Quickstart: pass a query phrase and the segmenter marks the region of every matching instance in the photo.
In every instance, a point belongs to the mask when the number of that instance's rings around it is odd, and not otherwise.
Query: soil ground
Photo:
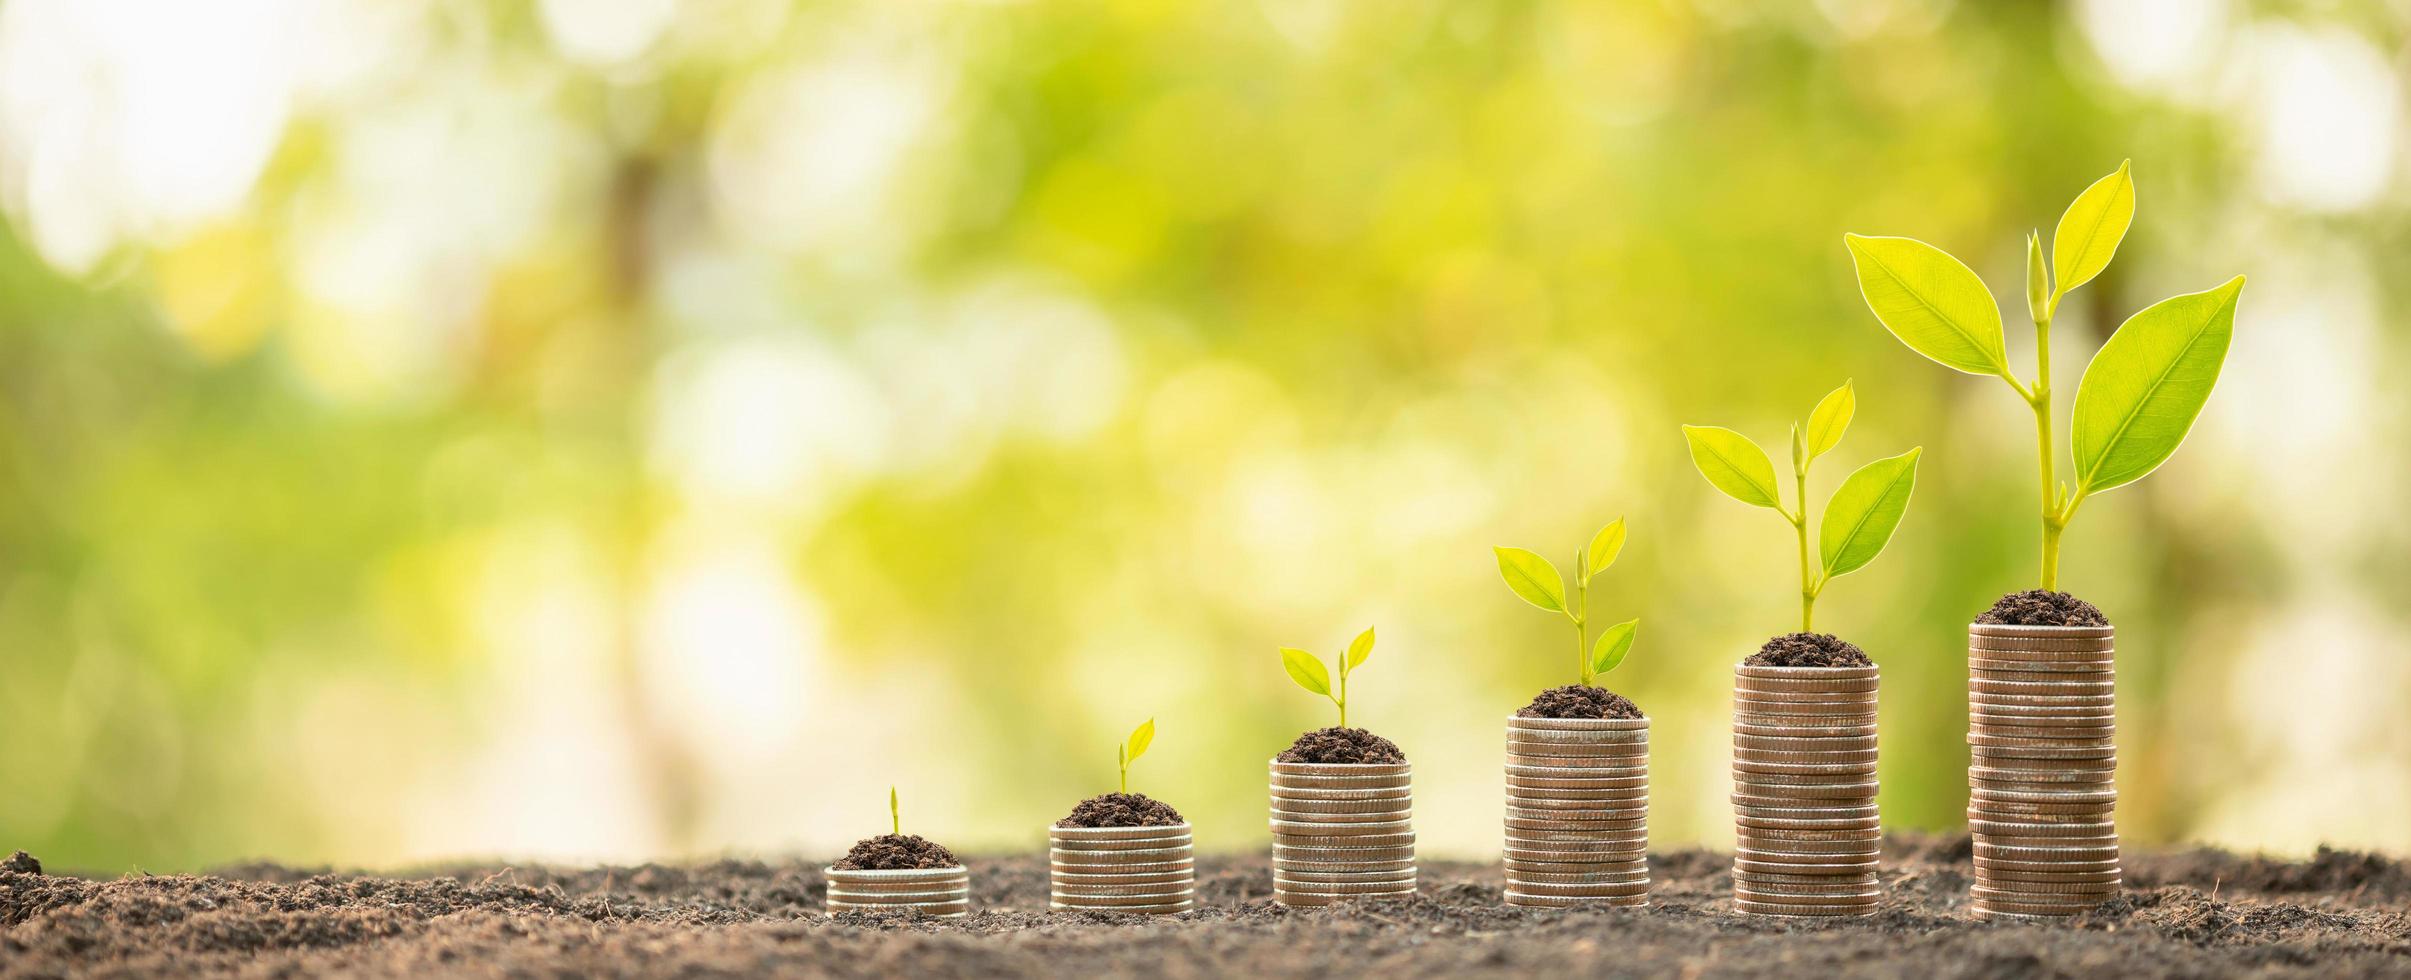
[[[1496,865],[1428,862],[1419,897],[1322,910],[1275,908],[1263,855],[1201,858],[1199,911],[1164,919],[1047,913],[1044,859],[1029,855],[969,860],[978,912],[957,922],[822,913],[820,863],[723,862],[626,868],[454,867],[389,877],[315,873],[266,865],[228,868],[210,876],[140,876],[108,880],[0,872],[0,976],[138,975],[215,976],[917,976],[1457,976],[1914,977],[2411,977],[2411,865],[2370,855],[2334,851],[2291,863],[2198,850],[2128,855],[2128,893],[2102,910],[2068,925],[1983,924],[1966,914],[1971,867],[1965,837],[1894,837],[1887,846],[1888,907],[1874,918],[1836,922],[1769,920],[1732,912],[1726,857],[1692,849],[1653,856],[1656,904],[1645,910],[1527,911],[1503,907]]]

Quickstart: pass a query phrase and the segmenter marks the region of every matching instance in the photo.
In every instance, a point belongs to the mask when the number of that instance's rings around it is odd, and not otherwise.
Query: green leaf
[[[1565,590],[1561,575],[1545,558],[1525,549],[1495,546],[1494,550],[1501,575],[1512,589],[1527,602],[1542,609],[1561,613],[1565,611]]]
[[[1934,246],[1909,238],[1851,235],[1845,235],[1865,301],[1887,329],[1916,352],[1954,369],[1973,374],[2001,375],[2007,371],[2002,324],[1997,304],[1978,276],[1963,263]]]
[[[1124,760],[1125,764],[1136,761],[1150,746],[1155,734],[1155,721],[1150,719],[1136,728],[1128,738]]]
[[[1625,543],[1627,535],[1625,519],[1618,518],[1601,529],[1590,542],[1586,551],[1587,559],[1586,581],[1614,563],[1617,559]]]
[[[1594,676],[1611,671],[1625,659],[1633,645],[1638,623],[1637,619],[1611,626],[1602,632],[1595,642],[1591,654],[1591,671]]]
[[[2240,275],[2215,289],[2166,299],[2133,315],[2111,336],[2087,368],[2075,399],[2071,438],[2080,494],[2096,493],[2135,481],[2159,466],[2180,446],[2214,386],[2230,343],[2237,300],[2245,281]]]
[[[2097,276],[2110,263],[2132,221],[2136,203],[2130,161],[2123,162],[2117,171],[2096,181],[2080,194],[2063,214],[2054,232],[2052,265],[2058,276],[2052,303]]]
[[[1280,652],[1285,670],[1299,686],[1313,693],[1327,697],[1331,696],[1331,685],[1328,671],[1313,654],[1294,648],[1282,648]]]
[[[1370,626],[1352,641],[1345,656],[1347,665],[1351,670],[1360,665],[1368,658],[1375,644],[1375,629]]]
[[[1873,461],[1847,477],[1829,501],[1820,531],[1820,550],[1825,574],[1829,577],[1850,573],[1868,564],[1885,548],[1904,515],[1913,493],[1917,463],[1922,451],[1920,446],[1901,455]]]
[[[1853,383],[1846,381],[1844,385],[1825,396],[1811,413],[1805,435],[1806,458],[1812,460],[1835,448],[1841,440],[1855,413],[1855,392]]]
[[[1694,464],[1711,484],[1730,496],[1745,503],[1780,510],[1773,466],[1766,454],[1750,440],[1733,430],[1721,427],[1684,425],[1683,429]]]
[[[2051,316],[2051,286],[2050,275],[2045,266],[2039,233],[2030,231],[2028,243],[2027,296],[2031,318],[2040,324]]]

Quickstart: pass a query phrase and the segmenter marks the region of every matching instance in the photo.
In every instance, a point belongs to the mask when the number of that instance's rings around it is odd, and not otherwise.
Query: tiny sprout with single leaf
[[[891,834],[901,835],[900,816],[897,789],[891,785],[890,799],[891,821]]]
[[[1846,478],[1830,497],[1818,534],[1817,561],[1811,565],[1807,480],[1814,461],[1837,446],[1856,412],[1854,385],[1847,382],[1818,402],[1805,426],[1794,424],[1792,436],[1796,510],[1785,509],[1771,458],[1752,441],[1729,428],[1685,425],[1683,429],[1694,464],[1713,486],[1742,502],[1774,510],[1795,528],[1799,547],[1802,632],[1813,630],[1813,605],[1831,579],[1866,566],[1885,548],[1904,515],[1913,491],[1921,447],[1867,464]]]
[[[2240,275],[2210,290],[2166,299],[2132,315],[2112,334],[2083,373],[2075,400],[2069,439],[2076,483],[2072,489],[2054,477],[2058,456],[2054,441],[2050,326],[2064,297],[2100,274],[2111,262],[2134,217],[2136,199],[2130,160],[2080,193],[2056,225],[2047,266],[2039,231],[2028,234],[2026,267],[2027,305],[2035,327],[2037,374],[2029,385],[2007,363],[2000,310],[1976,273],[1943,250],[1912,238],[1845,235],[1863,297],[1881,324],[1911,350],[1964,373],[1998,376],[2027,403],[2035,418],[2040,479],[2041,588],[2057,591],[2060,538],[2085,498],[2142,478],[2173,455],[2203,408],[2224,363],[2243,279]]]
[[[1339,727],[1347,728],[1347,680],[1352,671],[1369,657],[1375,643],[1375,630],[1369,627],[1352,641],[1338,661],[1338,682],[1335,689],[1330,674],[1317,656],[1300,649],[1283,647],[1280,651],[1284,670],[1299,686],[1312,693],[1329,698],[1338,707]]]
[[[1564,578],[1548,559],[1526,549],[1495,546],[1494,552],[1501,576],[1516,594],[1535,607],[1566,616],[1576,631],[1577,674],[1580,684],[1593,687],[1596,677],[1615,668],[1626,658],[1634,642],[1639,620],[1635,619],[1607,627],[1593,644],[1587,636],[1587,591],[1590,580],[1615,562],[1626,540],[1626,523],[1621,517],[1602,528],[1578,555],[1572,602],[1568,601]]]
[[[1120,792],[1128,794],[1128,769],[1149,747],[1154,736],[1155,724],[1153,719],[1149,719],[1134,730],[1123,744],[1117,747],[1120,775]]]

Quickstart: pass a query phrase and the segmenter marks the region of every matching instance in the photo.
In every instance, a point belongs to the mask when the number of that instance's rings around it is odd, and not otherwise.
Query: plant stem
[[[1577,556],[1576,597],[1574,609],[1570,615],[1577,634],[1577,672],[1580,683],[1585,686],[1591,685],[1590,659],[1586,645],[1587,580],[1589,576],[1587,549]]]
[[[1795,467],[1797,492],[1797,513],[1792,520],[1797,534],[1801,583],[1802,632],[1813,632],[1813,606],[1816,594],[1811,572],[1808,537],[1806,528],[1808,515],[1807,468],[1804,463]]]
[[[1117,746],[1117,757],[1120,774],[1120,792],[1127,795],[1127,777],[1128,759],[1126,746]]]
[[[2060,538],[2066,519],[2060,512],[2054,482],[2055,455],[2053,433],[2049,331],[2051,316],[2036,318],[2036,350],[2038,375],[2029,400],[2036,416],[2042,526],[2041,586],[2046,590],[2056,590]]]
[[[1346,728],[1346,698],[1347,680],[1349,671],[1347,650],[1343,649],[1338,658],[1339,662],[1339,690],[1335,702],[1338,708],[1339,716],[1339,727]]]

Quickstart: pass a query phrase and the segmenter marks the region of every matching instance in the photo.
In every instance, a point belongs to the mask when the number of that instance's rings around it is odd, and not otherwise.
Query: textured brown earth
[[[1889,906],[1875,918],[1826,924],[1749,918],[1731,912],[1725,857],[1693,850],[1654,856],[1657,904],[1637,911],[1525,911],[1502,907],[1496,866],[1427,863],[1420,897],[1323,911],[1272,907],[1263,856],[1203,859],[1199,911],[1164,920],[1047,913],[1044,862],[1033,855],[969,861],[978,913],[958,922],[822,914],[818,864],[740,862],[602,869],[452,868],[394,877],[316,874],[271,866],[230,867],[213,876],[152,876],[101,880],[0,871],[0,976],[138,975],[889,976],[1458,976],[1471,975],[2007,977],[2411,976],[2411,866],[2385,858],[2333,851],[2296,864],[2201,851],[2130,855],[2128,894],[2079,922],[2060,926],[1986,924],[1966,916],[1969,859],[1966,839],[1897,837],[1888,845]]]

